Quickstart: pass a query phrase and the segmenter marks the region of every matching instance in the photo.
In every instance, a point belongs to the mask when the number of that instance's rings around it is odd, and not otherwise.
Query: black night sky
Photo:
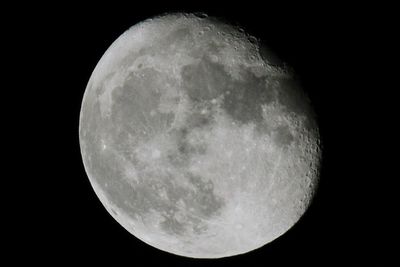
[[[24,101],[29,102],[31,116],[25,118],[25,126],[31,138],[25,149],[29,148],[29,158],[26,169],[30,174],[27,189],[33,196],[23,202],[30,207],[16,232],[12,247],[16,251],[24,251],[24,256],[14,256],[15,260],[49,263],[98,264],[148,266],[279,266],[293,265],[324,266],[331,264],[347,265],[370,261],[376,258],[377,249],[372,241],[375,234],[365,222],[366,203],[361,198],[366,193],[359,185],[367,182],[366,171],[359,171],[363,164],[357,155],[365,153],[364,145],[366,137],[359,136],[358,129],[367,121],[361,117],[362,110],[354,104],[360,92],[368,93],[368,87],[361,88],[356,77],[362,76],[355,66],[364,49],[356,40],[367,28],[357,17],[363,9],[329,5],[314,6],[265,4],[236,3],[232,2],[227,5],[199,3],[186,6],[151,3],[140,5],[121,5],[111,2],[98,7],[60,5],[24,7],[24,11],[11,19],[18,24],[17,30],[12,31],[11,40],[23,39],[10,45],[22,52],[22,57],[30,57],[23,67],[19,62],[17,68],[32,69],[27,86]],[[105,210],[92,189],[84,169],[80,153],[78,133],[80,105],[87,82],[100,57],[116,38],[131,26],[147,18],[164,13],[181,12],[203,12],[241,26],[251,34],[260,38],[285,61],[295,69],[309,95],[317,113],[322,136],[323,158],[321,182],[313,204],[297,224],[285,234],[266,246],[243,255],[213,260],[198,260],[172,255],[145,244],[127,232]]]

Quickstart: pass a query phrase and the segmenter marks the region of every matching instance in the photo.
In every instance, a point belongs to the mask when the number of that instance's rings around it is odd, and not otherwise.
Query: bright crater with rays
[[[297,222],[309,205],[318,183],[321,156],[318,127],[309,101],[292,72],[254,38],[237,28],[220,22],[216,19],[188,14],[171,14],[147,20],[134,26],[120,36],[105,53],[94,70],[86,88],[81,109],[79,135],[82,155],[86,171],[94,190],[109,213],[132,234],[149,245],[179,255],[198,258],[216,258],[244,253],[263,246],[283,234]]]

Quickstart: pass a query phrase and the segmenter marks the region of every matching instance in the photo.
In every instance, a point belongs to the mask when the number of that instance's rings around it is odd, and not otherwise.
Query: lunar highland
[[[311,104],[294,73],[258,40],[239,28],[209,17],[190,14],[169,14],[146,20],[132,27],[121,35],[105,53],[92,73],[85,92],[81,108],[79,131],[80,146],[85,169],[95,192],[109,213],[129,232],[149,245],[174,254],[197,258],[218,258],[245,253],[265,245],[283,234],[297,222],[309,206],[318,184],[321,154],[318,127]]]

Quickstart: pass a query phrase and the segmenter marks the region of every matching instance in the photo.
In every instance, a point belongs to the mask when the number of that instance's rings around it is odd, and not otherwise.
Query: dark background
[[[371,143],[368,137],[362,134],[362,127],[376,120],[374,113],[362,108],[364,96],[373,94],[373,85],[365,83],[366,73],[360,68],[369,49],[363,45],[368,32],[374,27],[362,5],[354,7],[329,5],[253,4],[231,2],[226,4],[161,5],[157,3],[121,5],[113,4],[90,6],[75,5],[25,6],[4,22],[19,25],[10,32],[7,44],[18,50],[21,59],[13,64],[26,75],[15,78],[14,86],[19,87],[16,98],[28,110],[18,117],[24,122],[14,126],[23,128],[21,135],[25,164],[19,166],[17,175],[25,178],[23,186],[30,197],[20,201],[25,211],[14,224],[18,226],[10,247],[16,260],[55,263],[65,262],[120,265],[124,263],[136,266],[271,266],[292,264],[318,266],[333,264],[358,264],[384,260],[378,252],[382,244],[377,241],[373,218],[378,216],[379,208],[375,202],[367,200],[369,177],[376,174],[369,167],[367,143]],[[313,204],[299,222],[285,234],[266,246],[243,255],[213,260],[198,260],[172,255],[145,244],[127,232],[105,210],[92,189],[85,172],[80,153],[78,133],[80,105],[87,82],[100,57],[116,38],[131,26],[147,18],[164,13],[165,12],[203,12],[240,25],[250,33],[262,40],[284,60],[296,70],[315,107],[320,125],[323,148],[323,160],[321,182]]]

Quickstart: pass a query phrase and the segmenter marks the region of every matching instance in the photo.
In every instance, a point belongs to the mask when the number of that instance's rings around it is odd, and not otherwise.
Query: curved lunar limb
[[[171,14],[147,20],[132,27],[118,38],[105,53],[94,70],[86,89],[81,107],[79,136],[84,166],[94,190],[110,214],[133,235],[156,248],[179,255],[198,258],[218,258],[244,253],[263,246],[283,234],[297,222],[309,205],[318,183],[320,162],[319,133],[314,114],[307,97],[291,71],[257,41],[242,30],[209,17],[186,14]]]

